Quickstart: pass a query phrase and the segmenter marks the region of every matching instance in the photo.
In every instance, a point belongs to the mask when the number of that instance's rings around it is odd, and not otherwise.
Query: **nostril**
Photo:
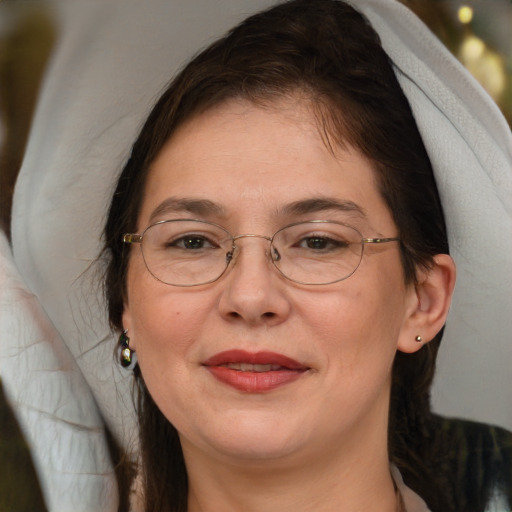
[[[262,316],[266,318],[272,318],[276,316],[276,314],[272,312],[267,312],[262,315]]]

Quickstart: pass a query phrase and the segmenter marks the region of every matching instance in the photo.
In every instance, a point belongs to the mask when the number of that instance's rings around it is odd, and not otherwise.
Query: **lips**
[[[240,350],[230,350],[215,355],[202,364],[218,380],[238,390],[251,393],[260,393],[269,391],[299,379],[309,368],[294,360],[281,354],[270,352],[263,352],[251,353]]]

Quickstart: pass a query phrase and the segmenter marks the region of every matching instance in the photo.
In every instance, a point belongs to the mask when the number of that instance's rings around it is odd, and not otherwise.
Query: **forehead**
[[[140,218],[140,225],[146,225],[163,202],[178,204],[181,199],[213,202],[215,215],[238,216],[274,217],[281,211],[293,212],[285,205],[319,199],[326,205],[330,200],[358,206],[361,212],[371,217],[385,214],[387,210],[378,192],[372,163],[351,147],[331,149],[325,142],[309,103],[294,98],[263,107],[244,101],[229,101],[195,117],[182,125],[165,146],[153,163],[148,176]]]

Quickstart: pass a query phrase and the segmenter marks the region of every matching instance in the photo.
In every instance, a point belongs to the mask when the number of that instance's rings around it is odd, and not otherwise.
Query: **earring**
[[[423,340],[421,336],[419,335],[415,337],[415,341],[419,343],[421,343]]]
[[[120,354],[120,364],[125,368],[131,365],[132,361],[132,354],[134,351],[129,347],[129,343],[130,339],[127,335],[128,330],[124,330],[121,334],[119,338]]]

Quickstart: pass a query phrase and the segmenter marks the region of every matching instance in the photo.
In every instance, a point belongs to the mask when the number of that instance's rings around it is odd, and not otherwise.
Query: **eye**
[[[316,251],[331,251],[343,249],[347,248],[349,246],[349,242],[345,240],[341,239],[334,239],[330,237],[326,236],[321,236],[315,235],[302,238],[296,245],[301,248],[306,249],[310,249]]]
[[[196,250],[218,248],[217,244],[206,237],[202,235],[194,234],[188,234],[172,240],[167,243],[167,247],[173,248],[174,247],[191,251]]]

